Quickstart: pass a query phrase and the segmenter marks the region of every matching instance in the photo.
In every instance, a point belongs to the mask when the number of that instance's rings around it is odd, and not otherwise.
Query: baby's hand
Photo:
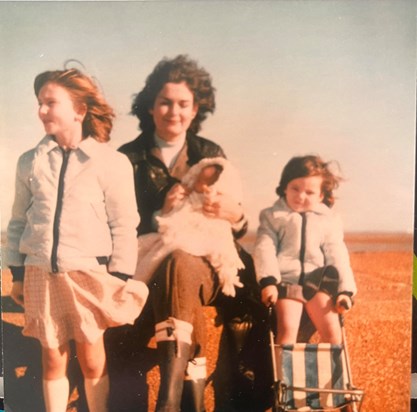
[[[348,295],[344,294],[340,294],[337,298],[336,300],[336,304],[335,305],[337,313],[341,314],[342,315],[350,310],[352,306],[352,301],[350,297]]]
[[[205,196],[203,206],[203,213],[207,216],[221,219],[226,220],[233,224],[237,222],[242,218],[243,214],[243,208],[236,200],[229,196],[225,194],[216,191],[209,197]]]
[[[168,192],[165,198],[164,204],[162,209],[161,210],[161,211],[163,215],[168,213],[177,205],[187,196],[189,195],[189,191],[182,185],[178,183],[173,186]]]
[[[261,298],[262,302],[265,306],[269,307],[276,304],[278,297],[278,290],[276,286],[277,285],[269,285],[265,287],[264,287],[261,292]]]
[[[215,200],[215,196],[217,192],[211,187],[206,185],[204,185],[204,191],[203,189],[204,198],[204,202],[207,204],[212,204]]]

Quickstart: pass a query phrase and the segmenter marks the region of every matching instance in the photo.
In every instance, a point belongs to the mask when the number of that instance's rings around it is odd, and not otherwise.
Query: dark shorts
[[[337,269],[333,266],[324,266],[306,274],[305,275],[303,284],[293,284],[286,282],[282,282],[278,285],[279,299],[293,299],[305,303],[312,299],[317,292],[321,291],[326,293],[333,298],[337,296],[339,277]]]

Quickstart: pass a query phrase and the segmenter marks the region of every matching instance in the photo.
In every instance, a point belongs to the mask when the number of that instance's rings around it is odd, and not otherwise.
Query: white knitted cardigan
[[[159,226],[158,230],[162,237],[165,244],[180,249],[197,256],[205,256],[217,272],[224,295],[235,296],[235,287],[242,287],[238,274],[238,270],[244,267],[236,249],[230,223],[222,219],[207,217],[201,212],[202,206],[202,194],[191,192],[184,202],[167,214],[157,218]],[[206,158],[191,167],[182,180],[182,184],[191,190],[199,174],[205,167],[213,165],[220,165],[223,169],[218,179],[210,188],[213,194],[222,193],[231,197],[238,203],[242,203],[242,188],[239,174],[229,161],[223,158],[218,157],[214,158]]]

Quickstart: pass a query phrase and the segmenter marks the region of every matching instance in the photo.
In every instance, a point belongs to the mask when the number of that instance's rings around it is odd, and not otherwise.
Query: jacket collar
[[[274,216],[278,215],[281,213],[298,213],[296,212],[295,212],[288,206],[283,197],[281,197],[275,202],[274,207]],[[327,215],[331,212],[330,208],[323,203],[319,203],[315,208],[308,212],[320,215]]]
[[[84,153],[88,157],[93,157],[97,150],[97,146],[103,144],[99,142],[95,139],[91,137],[86,137],[88,138],[83,139],[75,150],[79,150]],[[58,144],[52,135],[46,135],[38,144],[36,147],[36,151],[38,155],[42,155],[51,151],[57,148],[59,148]]]
[[[52,135],[47,135],[43,137],[43,139],[37,144],[36,148],[36,152],[38,155],[42,155],[49,152],[58,147],[58,145]]]
[[[102,146],[103,145],[107,145],[107,143],[97,141],[96,139],[90,136],[81,141],[77,149],[84,153],[87,157],[94,157],[97,153],[98,148]]]

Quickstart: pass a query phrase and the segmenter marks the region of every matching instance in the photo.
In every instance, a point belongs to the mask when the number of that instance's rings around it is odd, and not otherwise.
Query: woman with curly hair
[[[120,151],[126,154],[134,165],[137,204],[141,219],[138,231],[140,235],[158,231],[158,217],[166,216],[190,194],[180,182],[190,168],[204,158],[225,157],[223,150],[215,143],[197,135],[208,114],[214,112],[215,106],[214,88],[209,73],[196,62],[183,54],[171,59],[165,58],[158,63],[147,79],[144,88],[135,96],[132,106],[132,113],[138,117],[142,132],[137,139],[121,147]],[[155,270],[150,286],[150,300],[154,317],[161,381],[157,404],[157,411],[179,411],[185,380],[187,389],[183,393],[192,393],[190,406],[184,398],[181,410],[194,411],[204,411],[204,404],[206,340],[203,306],[212,305],[222,293],[219,279],[214,268],[204,256],[195,256],[180,249],[171,252]],[[226,193],[218,193],[212,197],[206,197],[201,210],[207,217],[220,218],[230,223],[235,240],[246,232],[247,224],[241,203]]]
[[[135,270],[137,258],[136,244],[136,229],[139,219],[136,209],[132,168],[127,158],[105,144],[110,138],[114,114],[91,79],[76,69],[41,72],[35,79],[34,87],[39,106],[38,114],[47,134],[37,145],[19,158],[16,179],[16,191],[11,220],[8,226],[8,261],[13,277],[12,298],[25,309],[24,335],[36,338],[42,346],[43,392],[47,412],[66,412],[69,395],[67,368],[70,352],[70,340],[74,340],[78,359],[82,370],[87,401],[90,411],[103,412],[108,410],[107,404],[109,385],[103,336],[107,328],[134,322],[144,306],[148,292],[146,285],[131,278]],[[112,172],[108,173],[108,164],[112,164]]]

